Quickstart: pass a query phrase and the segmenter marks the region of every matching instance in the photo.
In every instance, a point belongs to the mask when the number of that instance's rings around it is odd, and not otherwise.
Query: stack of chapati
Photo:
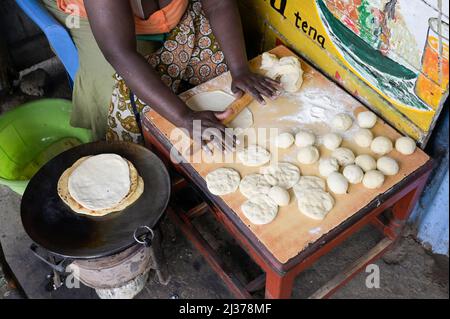
[[[81,158],[62,174],[58,182],[58,193],[60,197],[74,212],[91,216],[104,216],[108,214],[122,210],[134,203],[142,194],[144,189],[144,182],[131,162],[116,154],[100,154],[102,155],[89,156]]]

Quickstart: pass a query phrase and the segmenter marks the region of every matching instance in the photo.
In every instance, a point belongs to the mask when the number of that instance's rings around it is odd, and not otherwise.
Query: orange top
[[[170,4],[158,11],[152,14],[147,20],[143,20],[135,16],[136,34],[157,34],[168,33],[177,26],[187,8],[189,0],[173,0]],[[85,9],[83,0],[56,0],[59,9],[66,13],[71,14],[75,13],[72,6],[76,6],[79,8],[79,12],[75,12],[81,17],[88,17]]]

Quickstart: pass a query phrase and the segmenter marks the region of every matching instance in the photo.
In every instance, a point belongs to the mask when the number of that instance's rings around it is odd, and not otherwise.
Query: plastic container
[[[58,99],[43,99],[25,104],[0,116],[0,183],[9,187],[14,191],[22,195],[31,177],[46,163],[57,155],[68,149],[91,141],[91,134],[90,130],[75,128],[69,124],[72,105],[70,101]]]

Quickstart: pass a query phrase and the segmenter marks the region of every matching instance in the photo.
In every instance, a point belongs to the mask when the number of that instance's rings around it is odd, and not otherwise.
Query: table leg
[[[293,272],[289,272],[283,275],[281,275],[273,271],[266,272],[266,286],[265,295],[266,299],[287,299],[291,297],[294,281],[296,276]]]
[[[385,230],[385,235],[392,239],[397,239],[400,235],[406,222],[416,205],[420,197],[428,179],[429,174],[427,174],[421,178],[421,181],[418,186],[402,198],[393,206],[392,211],[392,217],[387,228]]]

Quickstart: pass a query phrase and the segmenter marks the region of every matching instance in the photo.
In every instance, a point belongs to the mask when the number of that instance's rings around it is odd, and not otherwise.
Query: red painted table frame
[[[323,236],[285,264],[280,263],[269,252],[220,198],[211,195],[207,190],[205,182],[201,176],[187,163],[173,164],[170,160],[170,150],[172,146],[168,140],[151,121],[144,118],[144,135],[147,146],[161,156],[168,166],[174,169],[185,178],[174,181],[173,194],[180,192],[189,182],[197,188],[202,195],[205,202],[189,210],[184,210],[173,202],[168,211],[170,219],[180,227],[182,231],[203,256],[237,298],[252,298],[251,293],[265,287],[265,298],[291,298],[294,280],[299,274],[350,236],[370,224],[376,227],[385,237],[373,248],[313,294],[310,298],[325,298],[330,296],[369,264],[380,257],[396,243],[409,216],[416,204],[425,186],[433,166],[432,159],[391,189],[378,197],[361,210],[327,234]],[[212,212],[217,220],[226,228],[231,235],[246,251],[255,263],[259,265],[265,274],[248,283],[242,283],[231,271],[227,270],[214,250],[202,236],[193,225],[192,220],[208,211]],[[390,217],[385,221],[380,220],[380,215],[389,209],[391,210]]]

